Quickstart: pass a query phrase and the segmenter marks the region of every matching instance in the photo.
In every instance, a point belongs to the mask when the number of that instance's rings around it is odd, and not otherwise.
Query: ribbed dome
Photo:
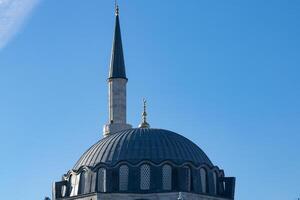
[[[74,167],[76,171],[82,166],[88,166],[93,167],[99,163],[104,163],[109,165],[113,165],[121,161],[127,161],[134,164],[144,160],[148,160],[157,163],[167,160],[180,164],[186,162],[191,162],[197,165],[202,164],[206,164],[212,166],[211,162],[204,152],[195,144],[186,138],[176,133],[167,130],[159,129],[147,129],[138,128],[134,129],[128,129],[112,135],[101,140],[84,153]]]

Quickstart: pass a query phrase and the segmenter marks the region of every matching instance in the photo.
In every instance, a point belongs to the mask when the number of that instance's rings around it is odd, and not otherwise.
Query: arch
[[[97,191],[100,192],[106,192],[106,169],[104,168],[99,168],[97,175]]]
[[[166,164],[164,166],[163,164],[162,173],[162,189],[165,190],[172,190],[172,167],[170,165]]]
[[[200,170],[201,184],[201,189],[202,193],[207,193],[208,188],[207,187],[207,173],[206,169],[202,168]]]
[[[149,190],[150,188],[150,181],[151,173],[150,166],[147,164],[143,164],[140,169],[140,189],[143,190]]]
[[[119,169],[119,189],[120,191],[124,191],[128,190],[128,181],[129,173],[129,169],[127,165],[121,165]]]
[[[212,175],[213,173],[213,180],[214,194],[215,194],[219,193],[217,191],[218,187],[217,186],[218,182],[217,184],[218,180],[218,176],[216,172],[217,171],[213,171]]]

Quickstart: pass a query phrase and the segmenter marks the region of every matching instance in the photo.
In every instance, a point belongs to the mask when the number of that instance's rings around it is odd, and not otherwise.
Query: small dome
[[[95,167],[98,163],[103,163],[107,165],[113,166],[119,162],[124,161],[134,164],[147,160],[156,163],[160,163],[167,160],[179,164],[187,162],[191,162],[195,165],[205,164],[209,166],[213,166],[211,162],[204,152],[194,143],[186,138],[178,134],[168,130],[147,128],[137,128],[133,129],[124,130],[102,139],[85,152],[76,164],[73,169],[76,170],[83,166]]]

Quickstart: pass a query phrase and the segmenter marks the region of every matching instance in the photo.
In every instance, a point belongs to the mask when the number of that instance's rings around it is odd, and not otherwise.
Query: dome
[[[111,166],[113,166],[122,161],[125,161],[134,164],[147,160],[156,163],[160,163],[164,161],[170,161],[174,163],[179,164],[190,162],[196,165],[200,165],[205,164],[210,167],[214,166],[206,155],[196,144],[184,137],[171,131],[162,129],[142,128],[136,128],[132,129],[124,130],[102,139],[85,152],[76,164],[73,169],[78,170],[83,166],[87,166],[93,168],[98,164],[101,163]]]
[[[235,179],[232,177],[225,177],[224,171],[218,167],[213,165],[206,155],[196,144],[184,137],[171,131],[162,129],[142,128],[132,128],[117,132],[102,139],[85,152],[76,164],[73,169],[63,176],[61,182],[55,182],[53,192],[56,199],[77,199],[95,197],[95,200],[99,195],[102,199],[159,199],[157,195],[163,194],[162,198],[171,197],[170,199],[176,199],[179,192],[183,192],[187,195],[187,199],[202,199],[203,195],[208,196],[221,197],[217,199],[233,199],[234,193]],[[128,194],[132,195],[128,198]]]

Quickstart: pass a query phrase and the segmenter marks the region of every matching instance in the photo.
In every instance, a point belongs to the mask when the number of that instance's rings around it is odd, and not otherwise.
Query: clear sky
[[[120,0],[120,13],[123,39],[128,79],[128,121],[135,126],[139,123],[142,110],[142,97],[148,98],[149,121],[152,127],[169,129],[182,134],[193,141],[205,151],[214,164],[225,170],[227,176],[237,177],[236,200],[295,200],[300,193],[300,160],[299,156],[300,122],[300,0],[215,0],[163,1],[159,0],[143,1],[138,0],[124,1]],[[108,0],[103,1],[95,0],[81,1],[67,0],[59,1],[47,0],[39,1],[32,0],[20,1],[25,4],[18,8],[18,0],[0,0],[0,48],[0,130],[1,138],[0,153],[1,199],[28,200],[37,200],[51,195],[52,182],[57,180],[72,167],[83,152],[102,137],[102,126],[107,120],[107,87],[106,83],[114,25],[113,2]],[[7,4],[14,2],[16,7]]]

